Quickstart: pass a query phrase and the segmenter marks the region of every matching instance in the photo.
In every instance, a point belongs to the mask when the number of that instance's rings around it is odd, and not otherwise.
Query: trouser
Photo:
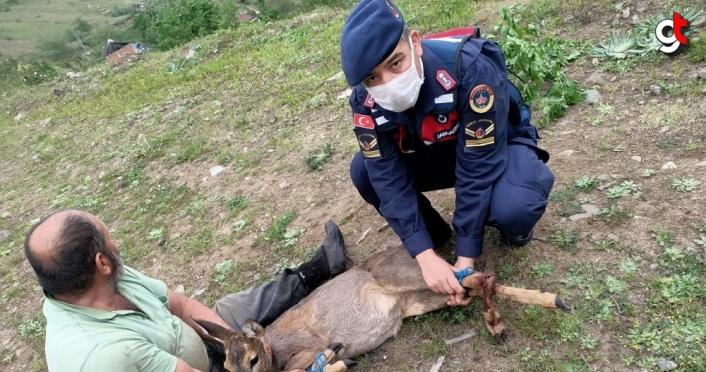
[[[278,317],[305,297],[308,292],[298,275],[290,269],[285,269],[276,280],[236,293],[228,295],[218,300],[213,309],[228,325],[237,331],[241,331],[246,320],[253,319],[264,327],[268,326]],[[224,347],[204,340],[211,363],[211,372],[224,372],[223,365],[225,358]]]
[[[528,144],[509,141],[508,146],[508,153],[506,170],[493,186],[489,210],[485,220],[485,225],[497,228],[504,237],[511,238],[526,237],[545,212],[549,195],[554,183],[554,175],[544,162],[539,158],[535,148]],[[413,186],[417,190],[421,213],[434,243],[445,235],[444,229],[438,229],[439,221],[442,217],[436,212],[422,192],[453,188],[456,181],[456,145],[455,140],[436,145],[432,150],[401,155],[408,169],[413,175],[414,182]],[[380,213],[381,202],[371,183],[361,151],[353,157],[350,168],[351,179],[362,198]]]

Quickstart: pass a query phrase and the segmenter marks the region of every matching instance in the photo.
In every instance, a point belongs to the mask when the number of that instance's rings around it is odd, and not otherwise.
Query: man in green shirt
[[[190,317],[199,318],[239,331],[246,319],[254,319],[266,326],[325,281],[346,269],[343,236],[332,220],[326,223],[326,238],[314,258],[294,270],[285,269],[278,279],[258,287],[224,297],[211,309],[195,300],[176,293],[168,288],[164,282],[146,276],[122,263],[118,249],[112,241],[107,226],[95,216],[81,210],[62,210],[45,217],[31,228],[25,240],[25,253],[36,274],[45,296],[43,311],[47,321],[45,352],[49,370],[53,372],[117,371],[134,372],[150,371],[161,372],[223,371],[224,351],[220,345],[203,340],[204,332]]]

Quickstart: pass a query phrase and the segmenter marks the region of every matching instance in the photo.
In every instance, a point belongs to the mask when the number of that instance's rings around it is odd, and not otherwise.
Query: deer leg
[[[538,306],[550,310],[561,310],[567,312],[573,311],[560,297],[553,293],[506,286],[499,284],[494,284],[494,294],[500,297],[524,304]],[[483,287],[482,283],[485,282],[485,278],[493,275],[479,272],[475,273],[463,279],[462,286],[468,289],[471,296],[479,296],[483,295]]]
[[[482,286],[483,304],[482,314],[486,324],[486,326],[499,344],[504,344],[507,340],[506,329],[496,308],[493,300],[495,281],[495,277],[490,275],[489,275],[484,278],[479,278]]]

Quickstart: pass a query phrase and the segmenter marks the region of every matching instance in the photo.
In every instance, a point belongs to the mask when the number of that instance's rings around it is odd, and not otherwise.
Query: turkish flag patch
[[[354,116],[354,126],[359,127],[367,129],[373,129],[374,127],[374,120],[371,116],[359,114],[356,113]]]
[[[436,74],[436,79],[443,88],[447,91],[448,91],[456,87],[457,83],[453,77],[445,70],[438,70]]]
[[[371,108],[373,107],[375,102],[372,96],[368,93],[365,100],[364,105],[366,107]]]

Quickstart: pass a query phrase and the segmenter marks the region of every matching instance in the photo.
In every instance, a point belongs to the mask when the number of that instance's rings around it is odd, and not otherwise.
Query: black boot
[[[533,236],[533,229],[525,236],[508,237],[501,233],[501,239],[504,244],[510,248],[517,248],[522,247],[528,244],[532,240]]]
[[[452,228],[432,206],[430,202],[422,193],[418,193],[418,204],[428,232],[429,233],[435,248],[440,248],[446,244],[451,239],[452,233]]]
[[[337,275],[345,270],[347,262],[347,258],[344,252],[344,242],[342,234],[339,228],[333,221],[329,220],[325,225],[326,236],[321,246],[313,258],[309,261],[304,263],[295,270],[298,275],[309,292],[317,288],[327,280]]]

